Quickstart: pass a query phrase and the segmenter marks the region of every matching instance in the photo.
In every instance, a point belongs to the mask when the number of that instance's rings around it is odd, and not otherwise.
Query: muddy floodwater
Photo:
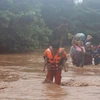
[[[100,65],[96,66],[92,65],[88,66],[84,66],[83,68],[79,68],[72,65],[69,58],[67,63],[68,65],[68,72],[66,72],[62,71],[62,84],[61,86],[54,84],[52,84],[42,83],[45,78],[46,74],[46,72],[42,72],[43,62],[42,53],[38,52],[38,53],[17,54],[0,54],[0,100],[100,100]]]

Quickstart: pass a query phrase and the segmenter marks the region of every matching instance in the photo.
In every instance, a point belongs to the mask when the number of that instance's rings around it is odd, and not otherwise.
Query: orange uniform
[[[47,60],[48,65],[47,63],[48,72],[46,78],[47,79],[51,81],[53,81],[53,77],[55,77],[55,82],[56,84],[60,84],[61,82],[61,73],[62,67],[61,66],[63,65],[63,61],[67,59],[67,55],[65,51],[61,48],[59,48],[57,53],[54,55],[52,50],[50,48],[46,49],[46,51],[44,53],[44,58],[48,59]]]

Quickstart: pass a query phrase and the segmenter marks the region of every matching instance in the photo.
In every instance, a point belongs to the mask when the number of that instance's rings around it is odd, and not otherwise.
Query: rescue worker
[[[66,64],[65,63],[67,59],[67,55],[64,49],[65,48],[60,48],[60,42],[59,41],[55,41],[54,43],[53,41],[52,48],[53,49],[48,48],[45,50],[44,55],[45,63],[44,61],[44,66],[43,70],[45,71],[45,67],[47,66],[47,73],[45,81],[49,82],[53,82],[53,78],[55,77],[55,83],[59,85],[61,84],[61,73],[63,66],[66,73],[67,69],[66,71]]]

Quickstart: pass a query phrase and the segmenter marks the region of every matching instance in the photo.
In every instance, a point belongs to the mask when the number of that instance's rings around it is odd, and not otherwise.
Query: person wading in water
[[[45,50],[44,55],[44,60],[45,58],[44,62],[44,66],[43,71],[45,71],[45,67],[47,66],[47,73],[46,78],[44,82],[45,82],[48,83],[46,82],[52,83],[53,82],[53,78],[55,78],[55,83],[59,85],[61,84],[61,72],[63,67],[66,73],[67,69],[66,71],[66,65],[67,55],[64,49],[62,48],[60,48],[60,44],[59,41],[56,41],[52,43],[52,49],[48,48]]]

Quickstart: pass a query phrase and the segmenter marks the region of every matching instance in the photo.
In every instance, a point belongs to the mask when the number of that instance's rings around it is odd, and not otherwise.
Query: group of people
[[[44,72],[46,67],[47,68],[47,72],[46,79],[45,78],[44,82],[49,83],[47,82],[51,83],[53,82],[53,78],[55,78],[55,83],[59,85],[61,84],[61,75],[62,69],[64,69],[66,73],[67,69],[66,70],[67,66],[66,62],[68,58],[65,49],[60,47],[60,42],[58,41],[56,41],[52,43],[52,45],[45,50],[44,54],[43,58],[44,56],[44,65],[43,70]],[[93,64],[92,63],[93,60],[95,65],[100,64],[100,44],[97,48],[97,46],[93,46],[91,42],[92,36],[90,35],[88,35],[86,40],[84,42],[80,40],[78,40],[75,38],[73,38],[72,43],[72,45],[70,49],[70,57],[71,55],[73,65],[75,65],[79,67],[83,67],[85,65]]]
[[[72,60],[73,65],[76,65],[78,67],[83,67],[84,65],[88,65],[92,64],[96,65],[100,64],[100,45],[92,45],[91,39],[92,41],[92,36],[91,35],[87,35],[87,39],[84,41],[73,39],[72,41],[72,45],[70,49],[70,53]]]

